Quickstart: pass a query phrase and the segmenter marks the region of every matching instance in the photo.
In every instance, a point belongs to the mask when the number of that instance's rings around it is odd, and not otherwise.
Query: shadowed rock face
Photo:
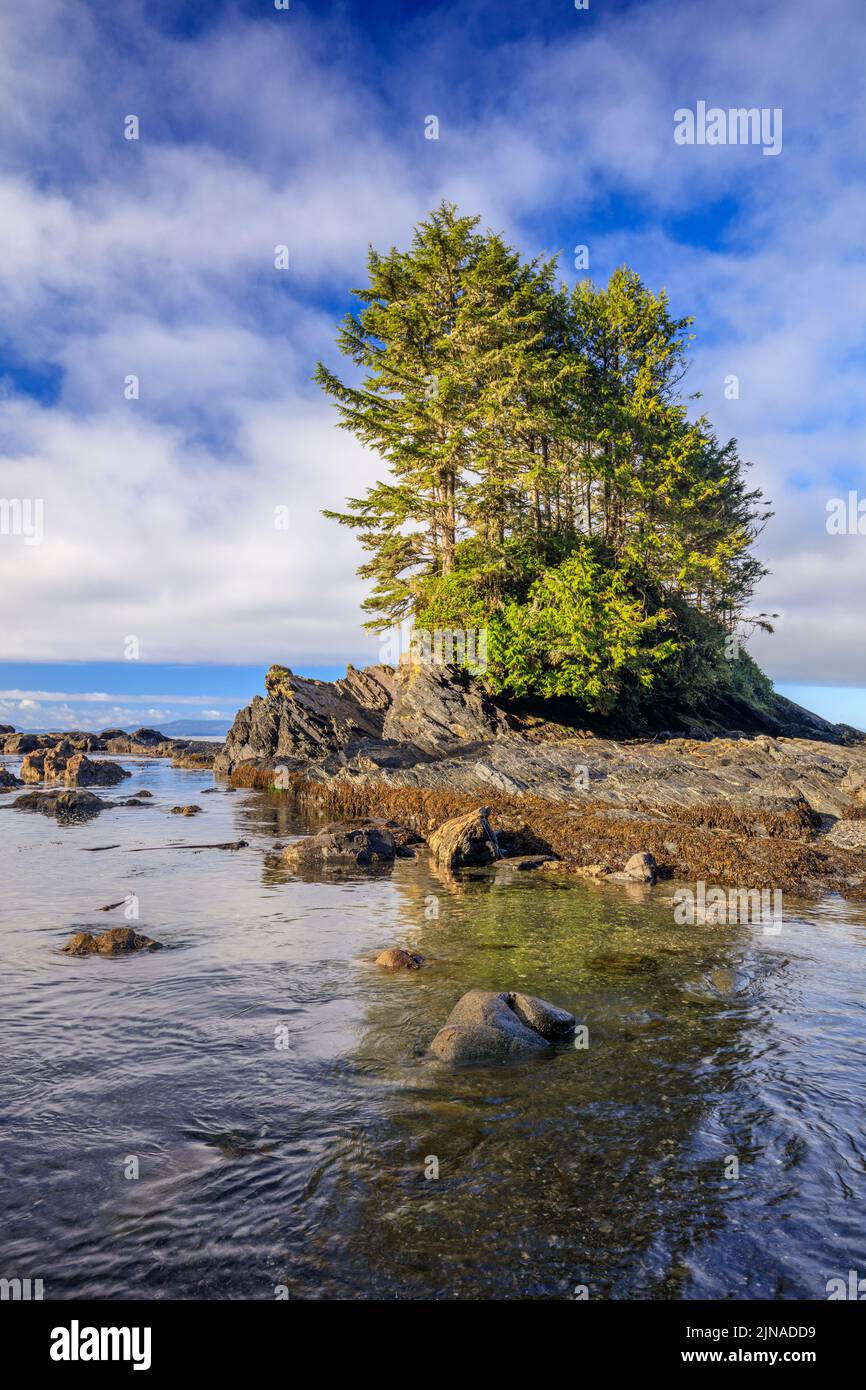
[[[573,1033],[576,1021],[572,1015],[543,1000],[519,993],[495,993],[483,990],[472,990],[461,997],[443,1027],[433,1039],[431,1050],[440,1060],[461,1063],[513,1060],[546,1053],[554,1042],[566,1039]]]

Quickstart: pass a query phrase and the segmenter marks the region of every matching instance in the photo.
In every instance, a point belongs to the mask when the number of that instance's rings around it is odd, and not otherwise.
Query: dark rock
[[[477,989],[468,992],[457,1003],[443,1028],[437,1033],[431,1045],[432,1052],[442,1060],[452,1062],[475,1062],[518,1059],[547,1052],[553,1043],[569,1037],[575,1029],[575,1019],[571,1014],[537,998],[519,993],[498,993]]]
[[[87,931],[75,933],[62,949],[66,953],[78,956],[83,956],[91,954],[116,955],[133,951],[161,949],[161,944],[146,936],[135,933],[131,928],[116,927],[95,935]]]
[[[396,848],[393,835],[380,825],[372,824],[354,828],[325,830],[289,845],[282,853],[282,860],[290,869],[309,869],[348,866],[367,866],[394,861]]]
[[[0,791],[7,791],[23,785],[22,780],[14,775],[14,774],[4,767],[0,767]]]
[[[71,824],[89,821],[101,813],[108,803],[90,792],[79,790],[53,790],[45,792],[33,792],[17,797],[12,804],[13,809],[39,813],[56,818],[59,824]]]

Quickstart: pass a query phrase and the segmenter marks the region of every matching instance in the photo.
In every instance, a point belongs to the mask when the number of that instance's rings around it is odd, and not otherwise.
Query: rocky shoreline
[[[745,705],[725,711],[745,727],[724,729],[700,727],[690,713],[677,719],[690,733],[665,728],[635,738],[540,712],[494,705],[456,667],[408,666],[353,669],[333,684],[296,676],[284,667],[270,668],[265,694],[240,711],[214,763],[214,773],[236,785],[277,789],[306,816],[348,822],[382,816],[428,839],[449,819],[486,810],[496,834],[520,847],[513,852],[538,856],[582,877],[618,878],[635,854],[651,855],[658,879],[696,880],[758,889],[781,888],[810,898],[832,890],[851,897],[866,896],[866,737],[854,728],[831,723],[779,697],[772,711]]]
[[[809,898],[833,891],[852,898],[866,897],[866,736],[847,726],[830,723],[780,698],[772,711],[742,704],[734,712],[742,728],[703,727],[688,713],[673,721],[691,731],[624,732],[557,710],[508,707],[491,702],[459,668],[432,665],[349,669],[344,679],[329,683],[296,676],[284,666],[269,669],[265,695],[239,711],[223,746],[167,737],[152,729],[34,735],[0,729],[0,752],[23,757],[19,776],[0,766],[0,793],[42,782],[43,787],[3,803],[75,824],[111,807],[138,805],[136,798],[108,801],[83,788],[114,785],[126,775],[117,764],[87,754],[171,758],[173,766],[207,771],[233,786],[272,789],[323,832],[286,850],[286,867],[294,873],[319,872],[354,857],[356,866],[389,860],[381,836],[399,856],[413,843],[427,842],[438,873],[506,857],[523,868],[570,873],[585,879],[672,880],[785,891]],[[473,835],[488,847],[480,856],[473,851]],[[647,869],[643,877],[629,869],[636,861]],[[439,853],[450,835],[453,853]]]

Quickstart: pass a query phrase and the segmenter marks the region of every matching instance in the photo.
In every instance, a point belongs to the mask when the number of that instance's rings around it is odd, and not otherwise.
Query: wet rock
[[[431,1050],[441,1060],[452,1062],[476,1062],[517,1059],[546,1053],[555,1041],[563,1040],[573,1033],[576,1021],[572,1015],[543,1000],[519,993],[498,993],[477,989],[468,992],[459,1000],[445,1024],[432,1041]]]
[[[489,823],[489,807],[480,807],[464,815],[447,820],[429,835],[428,844],[436,864],[447,869],[454,869],[470,865],[484,865],[500,857],[497,841]]]
[[[86,822],[98,816],[108,803],[90,792],[81,790],[52,790],[45,792],[33,792],[17,797],[12,804],[13,809],[29,812],[35,812],[56,818],[59,824],[72,824]]]
[[[282,861],[291,869],[310,869],[349,866],[367,866],[391,862],[395,859],[396,847],[393,835],[386,829],[374,823],[353,828],[325,830],[289,845],[281,854]]]
[[[175,806],[171,808],[170,813],[187,816],[192,816],[201,812],[202,808],[194,804],[179,806]]]
[[[133,799],[152,799],[152,792],[146,789],[141,789],[131,794]]]
[[[22,780],[16,776],[5,767],[0,766],[0,791],[9,791],[24,784]]]
[[[79,956],[83,956],[91,954],[116,955],[134,951],[161,949],[161,944],[144,935],[136,933],[133,929],[116,927],[99,934],[83,931],[74,934],[62,949],[64,953]]]
[[[408,969],[412,970],[420,968],[424,961],[424,957],[409,952],[401,948],[388,948],[380,953],[375,960],[375,964],[390,970]]]

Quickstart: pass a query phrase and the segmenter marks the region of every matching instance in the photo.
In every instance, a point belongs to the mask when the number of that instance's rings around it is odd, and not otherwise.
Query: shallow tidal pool
[[[0,1085],[2,1274],[44,1279],[46,1298],[579,1298],[827,1298],[827,1281],[862,1265],[866,1224],[864,1006],[866,911],[839,901],[785,905],[781,934],[759,928],[676,926],[669,887],[587,886],[554,874],[476,871],[458,878],[434,873],[425,852],[384,872],[314,883],[290,879],[269,851],[302,830],[276,794],[212,788],[211,774],[174,770],[165,761],[123,760],[134,776],[106,798],[151,789],[146,807],[108,810],[90,824],[68,827],[0,805],[3,1063]],[[571,1011],[588,1031],[588,1047],[562,1046],[543,1061],[455,1071],[430,1059],[426,1048],[462,993],[473,986],[533,993]],[[74,930],[131,925],[167,948],[117,959],[67,957],[59,949]],[[393,976],[370,963],[388,945],[406,945],[428,958],[423,970]],[[238,852],[171,846],[248,840]],[[134,896],[138,918],[98,909]],[[190,819],[169,815],[170,806],[196,802],[203,813]]]

